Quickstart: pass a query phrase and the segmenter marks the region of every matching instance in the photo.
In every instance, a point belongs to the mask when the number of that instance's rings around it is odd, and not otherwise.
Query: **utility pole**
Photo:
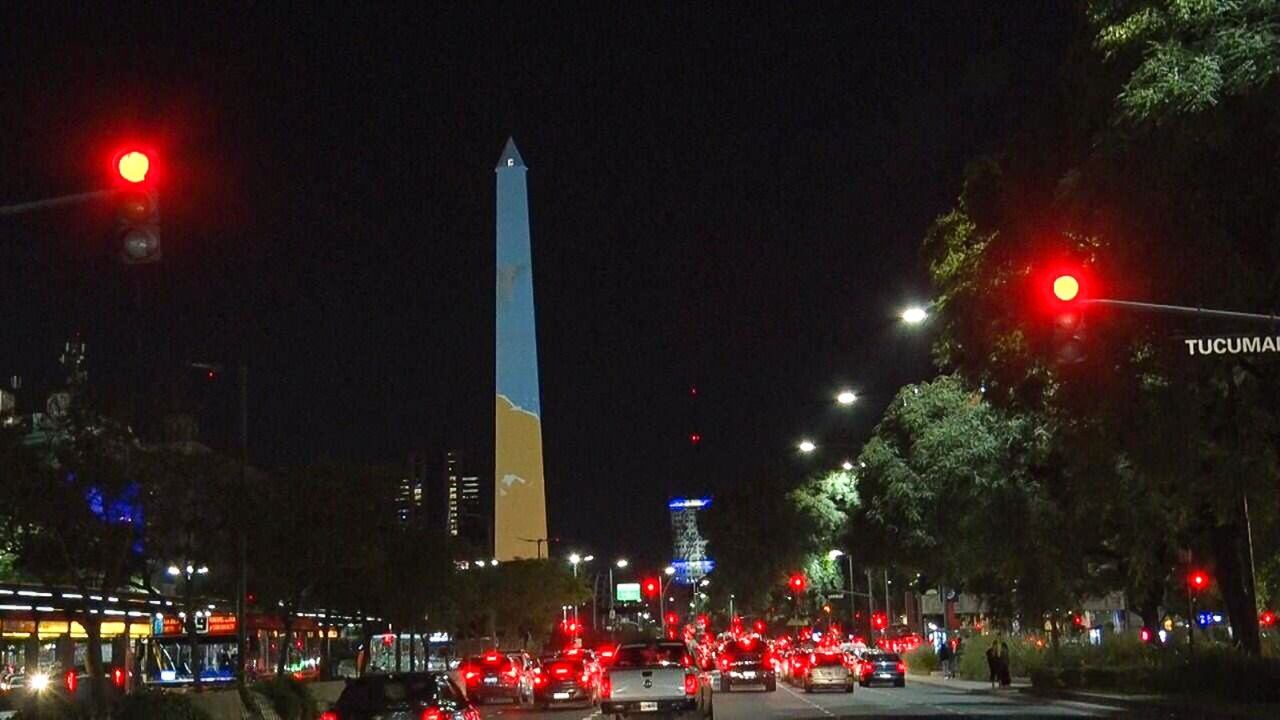
[[[892,607],[890,591],[890,583],[887,568],[884,571],[885,594],[886,608],[886,616],[885,631],[887,632],[890,625],[892,625]]]
[[[245,668],[248,647],[247,640],[247,540],[244,524],[247,514],[242,514],[237,525],[238,563],[238,575],[236,608],[237,648],[238,658],[236,672],[238,682],[244,687],[246,673]],[[248,372],[247,363],[242,361],[238,372],[240,443],[240,500],[242,504],[248,496],[247,467],[248,443],[248,415],[247,394]]]

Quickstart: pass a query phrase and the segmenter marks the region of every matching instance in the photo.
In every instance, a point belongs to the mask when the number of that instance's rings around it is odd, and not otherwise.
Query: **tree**
[[[76,588],[80,599],[68,609],[73,619],[83,627],[88,639],[86,663],[90,678],[93,716],[105,716],[106,705],[101,628],[103,614],[102,599],[143,573],[143,489],[136,476],[140,446],[128,429],[96,414],[85,395],[80,356],[71,354],[63,359],[71,377],[61,412],[36,427],[21,424],[6,426],[0,433],[0,472],[6,480],[0,484],[0,521],[7,552],[12,554],[15,569],[48,585],[68,584]]]
[[[1173,542],[1213,556],[1238,643],[1253,653],[1259,649],[1244,507],[1265,508],[1250,519],[1267,527],[1275,522],[1277,417],[1269,401],[1280,389],[1276,370],[1242,356],[1192,363],[1171,335],[1228,332],[1221,324],[1173,322],[1163,317],[1089,311],[1088,357],[1076,366],[1054,363],[1049,318],[1035,311],[1031,285],[1044,265],[1066,257],[1090,267],[1107,295],[1205,306],[1271,308],[1280,282],[1280,220],[1270,208],[1270,191],[1280,180],[1280,171],[1268,155],[1280,137],[1275,2],[1117,2],[1089,3],[1096,54],[1083,57],[1072,83],[1044,116],[1054,121],[1011,140],[1004,153],[972,165],[957,207],[934,224],[924,242],[943,327],[936,355],[1002,408],[1050,417],[1065,460],[1078,467],[1077,480],[1120,484],[1122,497],[1139,499],[1146,516],[1110,502],[1100,509],[1116,535],[1110,543],[1118,565],[1144,578],[1138,601],[1150,602]]]

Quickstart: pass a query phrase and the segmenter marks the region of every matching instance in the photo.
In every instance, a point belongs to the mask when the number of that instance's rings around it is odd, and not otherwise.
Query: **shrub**
[[[88,715],[61,693],[51,692],[40,693],[29,693],[15,703],[17,711],[15,716],[16,720],[77,720]]]
[[[306,686],[291,677],[285,677],[256,684],[252,689],[267,698],[282,720],[317,720],[319,713],[317,703]]]
[[[962,678],[972,680],[988,680],[990,675],[985,653],[996,639],[996,635],[981,635],[967,639],[963,644],[958,666],[957,674]],[[1003,636],[1010,653],[1010,674],[1014,677],[1027,677],[1036,669],[1045,664],[1046,650],[1035,641],[1019,637]]]
[[[940,668],[940,662],[935,650],[930,644],[925,643],[903,654],[903,659],[907,666],[908,672],[912,674],[927,675]]]
[[[117,706],[113,714],[114,720],[214,720],[205,710],[194,705],[186,695],[156,691],[140,691],[125,696]]]

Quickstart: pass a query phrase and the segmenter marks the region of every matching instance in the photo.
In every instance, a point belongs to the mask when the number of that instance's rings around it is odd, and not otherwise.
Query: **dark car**
[[[366,720],[400,718],[410,718],[414,720],[480,720],[480,714],[467,700],[460,688],[443,673],[395,673],[370,675],[348,681],[335,706],[321,714],[320,720]]]
[[[859,682],[863,687],[878,683],[891,683],[897,687],[905,686],[906,665],[897,654],[872,651],[864,654],[859,662]]]
[[[585,707],[592,707],[598,700],[598,690],[597,677],[593,669],[584,660],[567,657],[561,657],[545,661],[536,676],[534,682],[535,702],[547,708],[556,705],[576,704]]]
[[[467,696],[476,703],[483,703],[498,699],[506,699],[518,705],[533,701],[533,669],[531,665],[537,661],[526,660],[521,656],[512,657],[513,654],[491,651],[484,654],[468,658],[459,668],[459,673],[463,680]]]
[[[745,638],[734,641],[727,642],[718,654],[717,662],[721,680],[720,691],[731,692],[735,686],[752,686],[763,687],[765,691],[771,692],[776,691],[776,674],[772,653],[764,641],[753,638]]]

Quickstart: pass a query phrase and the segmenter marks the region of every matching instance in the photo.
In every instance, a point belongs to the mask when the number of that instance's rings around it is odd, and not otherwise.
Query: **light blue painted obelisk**
[[[526,177],[527,169],[512,139],[508,140],[496,168],[496,357],[494,557],[501,560],[538,556],[547,535],[544,470],[542,448],[539,383],[530,232]]]

